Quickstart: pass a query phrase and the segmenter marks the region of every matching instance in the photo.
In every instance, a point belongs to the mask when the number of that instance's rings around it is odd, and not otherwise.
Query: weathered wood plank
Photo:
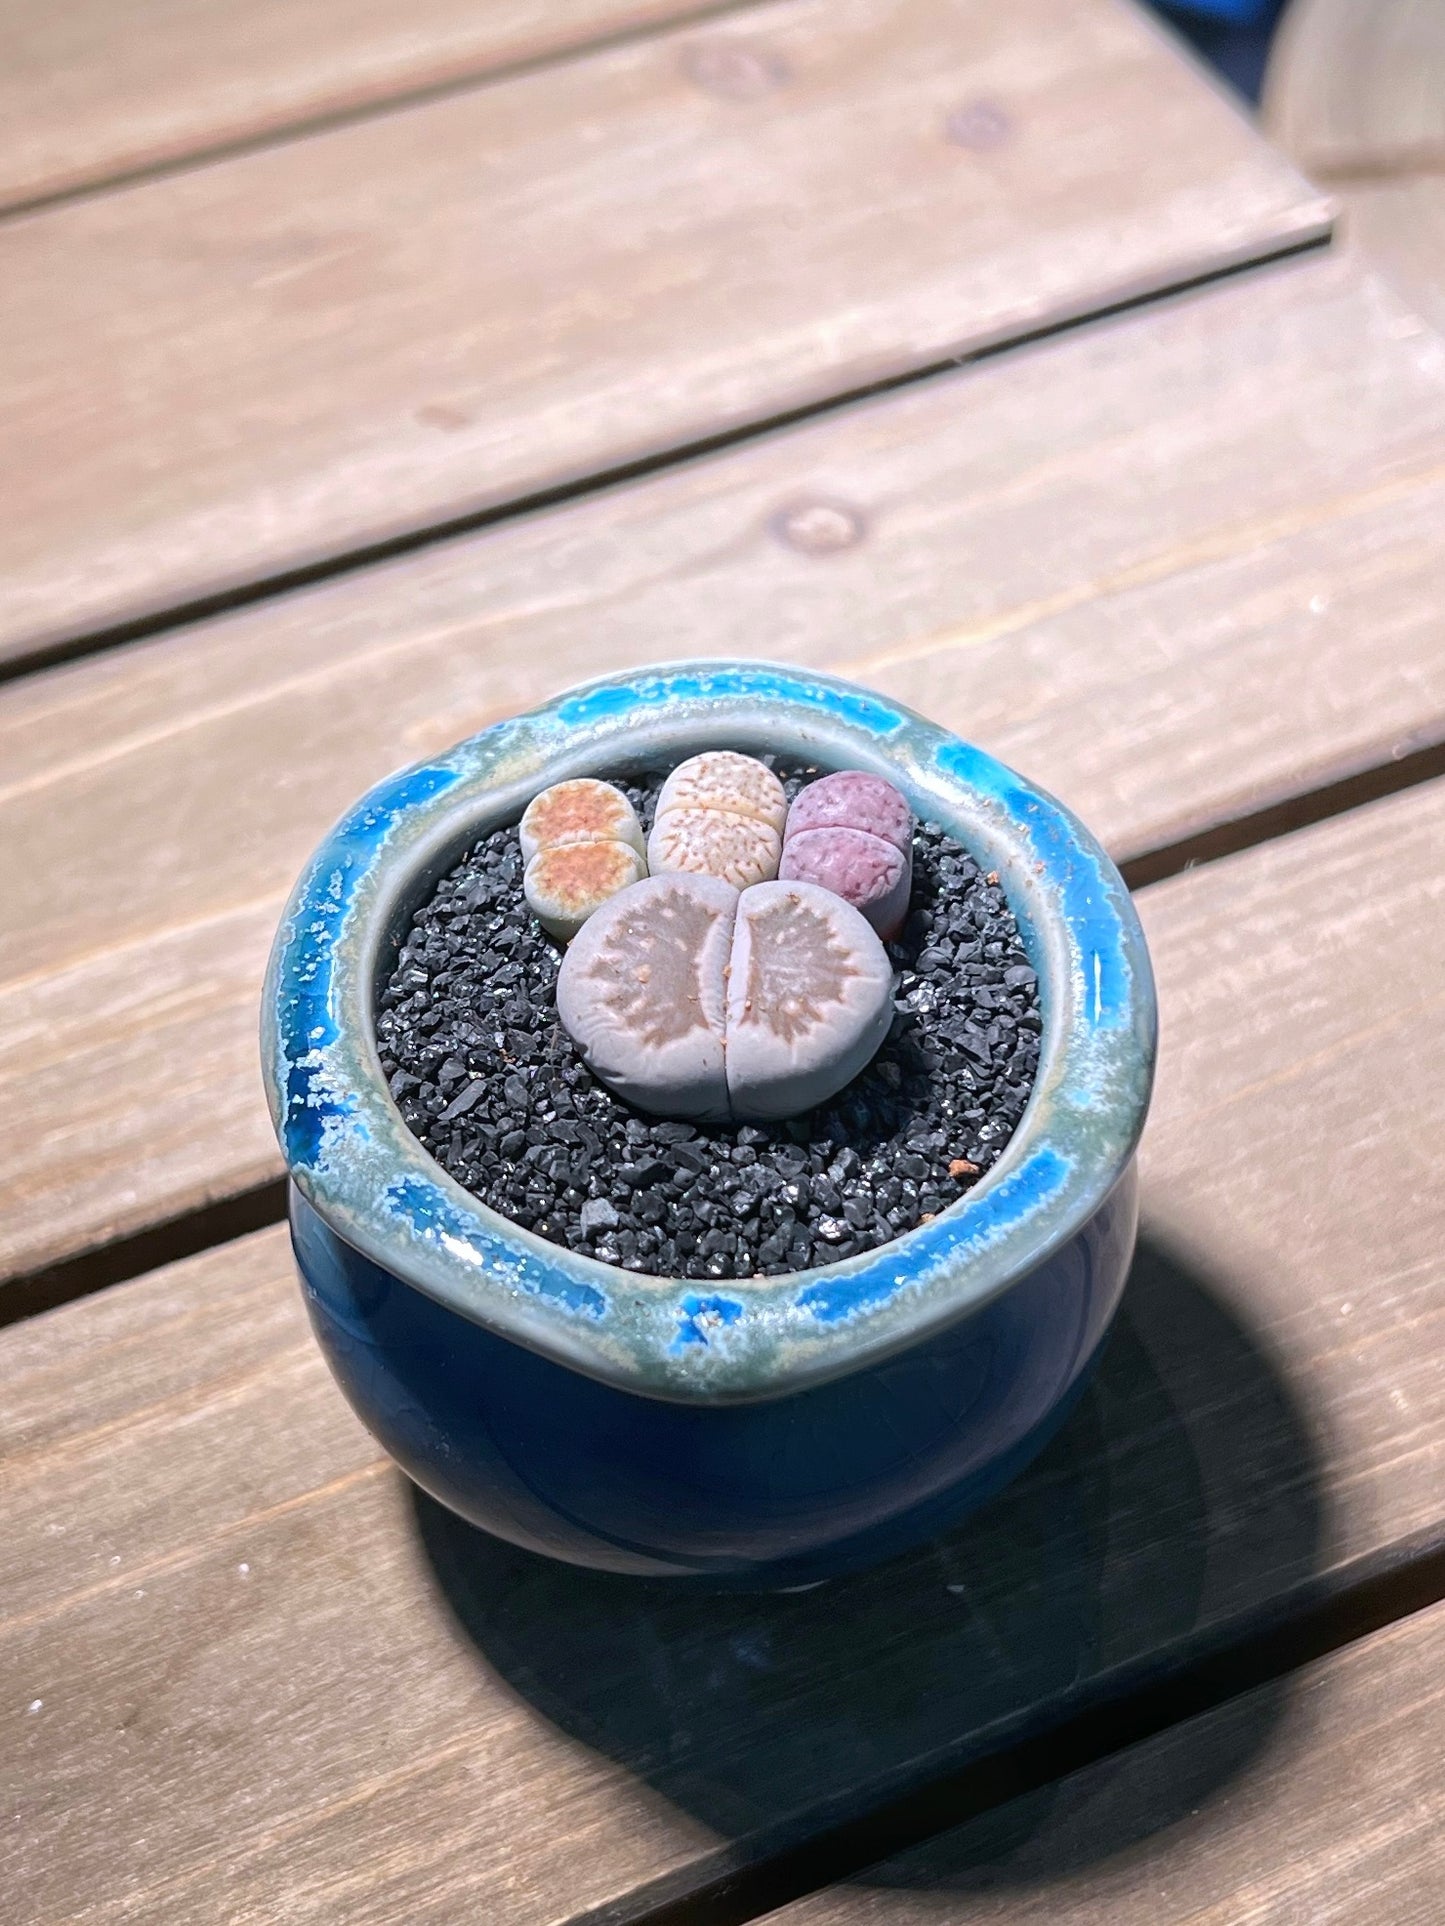
[[[1445,681],[1435,615],[1445,588],[1438,530],[1445,507],[1445,359],[1400,303],[1341,260],[1317,258],[1022,352],[591,500],[0,691],[0,1168],[0,1275],[30,1271],[257,1183],[278,1167],[259,1097],[254,1011],[264,952],[285,889],[328,822],[384,772],[587,674],[690,652],[772,656],[851,671],[980,741],[1060,792],[1128,857],[1440,737]]]
[[[1371,256],[1410,303],[1437,330],[1445,331],[1445,155],[1439,170],[1391,181],[1351,184],[1343,191],[1349,232],[1361,251]]]
[[[18,656],[653,456],[1324,232],[1325,205],[1140,19],[1114,0],[781,0],[499,82],[0,226],[0,406],[9,428],[0,457],[0,658]]]
[[[403,15],[376,0],[253,0],[253,4],[198,7],[189,0],[132,0],[124,9],[96,0],[53,7],[31,0],[6,0],[0,11],[0,211],[431,88],[445,87],[517,64],[566,52],[607,36],[713,9],[679,0],[454,0],[414,0]]]
[[[1442,1532],[1445,1205],[1431,1160],[1445,1121],[1440,1045],[1443,783],[1178,878],[1143,895],[1166,1015],[1162,1074],[1144,1162],[1146,1246],[1101,1374],[1057,1448],[971,1528],[915,1557],[799,1598],[722,1599],[570,1571],[494,1547],[412,1505],[342,1407],[305,1335],[282,1232],[266,1232],[0,1333],[0,1483],[7,1521],[0,1661],[12,1725],[0,1869],[16,1926],[65,1917],[316,1921],[545,1922],[688,1890],[720,1869],[1211,1646],[1308,1592],[1359,1576],[1403,1538]],[[1215,1796],[1203,1771],[1192,1802]]]
[[[1029,1795],[863,1875],[858,1881],[769,1915],[770,1926],[935,1926],[942,1907],[978,1926],[1279,1926],[1298,1920],[1328,1926],[1435,1926],[1445,1912],[1445,1842],[1439,1820],[1445,1723],[1445,1606],[1438,1606],[1302,1670],[1284,1687],[1263,1687],[1034,1795]],[[1199,1800],[1199,1788],[1217,1776],[1230,1779],[1227,1796]],[[1255,1757],[1258,1726],[1279,1723],[1267,1749]]]

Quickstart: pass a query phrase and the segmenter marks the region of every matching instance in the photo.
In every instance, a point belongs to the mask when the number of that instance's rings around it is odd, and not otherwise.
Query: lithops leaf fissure
[[[552,785],[533,799],[523,815],[518,829],[524,860],[529,861],[541,850],[594,841],[619,841],[630,845],[640,858],[645,855],[645,845],[639,821],[630,800],[612,784],[589,778],[579,778]]]
[[[880,838],[906,854],[912,847],[913,819],[909,803],[895,785],[881,777],[866,772],[845,770],[827,774],[801,789],[788,812],[785,840],[812,829],[840,827],[864,831]]]
[[[783,788],[776,774],[756,759],[728,751],[712,751],[680,763],[664,783],[647,851],[652,872],[680,871],[719,876],[741,890],[777,875],[787,806]]]
[[[885,941],[894,938],[907,915],[912,883],[912,812],[905,797],[891,782],[865,772],[839,771],[811,783],[798,794],[789,810],[778,874],[782,880],[811,882],[829,890],[858,908]]]
[[[782,834],[787,812],[786,796],[778,776],[759,760],[733,751],[709,751],[682,762],[668,777],[658,798],[658,815],[674,808],[718,809],[753,818]]]

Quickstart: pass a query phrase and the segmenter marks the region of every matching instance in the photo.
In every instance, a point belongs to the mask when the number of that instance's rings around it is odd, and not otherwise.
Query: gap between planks
[[[782,0],[678,0],[675,10],[630,24],[601,29],[589,37],[489,65],[479,62],[454,75],[395,88],[362,101],[301,115],[148,162],[119,167],[100,177],[82,180],[0,204],[0,225],[72,204],[92,200],[405,111],[443,101],[618,50],[673,30],[706,26],[740,12],[762,13]]]
[[[286,1219],[287,1181],[279,1177],[8,1281],[0,1295],[0,1328],[134,1278]],[[1337,781],[1278,800],[1189,837],[1124,860],[1118,867],[1131,890],[1143,889],[1184,872],[1280,838],[1445,775],[1445,722],[1442,718],[1442,739]]]
[[[171,606],[164,611],[30,648],[23,656],[0,657],[0,688],[53,668],[135,643],[157,639],[193,624],[248,609],[288,593],[340,579],[372,567],[615,490],[830,417],[862,403],[917,388],[954,373],[1043,345],[1329,249],[1334,231],[1327,224],[1306,237],[1222,263],[1196,275],[1149,292],[1060,314],[1027,333],[1009,332],[959,354],[832,394],[824,399],[706,436],[492,506],[390,537]]]
[[[1445,1648],[1445,1607],[1435,1604],[1116,1752],[1032,1788],[902,1853],[768,1916],[772,1926],[925,1926],[949,1903],[979,1925],[1014,1926],[1046,1918],[1053,1926],[1168,1926],[1279,1926],[1284,1920],[1369,1926],[1439,1926],[1445,1871],[1437,1820],[1440,1740],[1445,1715],[1439,1667]],[[1231,1795],[1201,1798],[1201,1787],[1235,1766]],[[1276,1726],[1273,1743],[1261,1754],[1256,1737],[1269,1723]]]
[[[1439,1105],[1410,1013],[1421,1000],[1439,1001],[1430,940],[1439,879],[1419,875],[1438,833],[1445,788],[1285,840],[1228,871],[1168,885],[1146,907],[1169,1005],[1180,1025],[1152,1147],[1150,1225],[1184,1276],[1202,1264],[1237,1342],[1201,1367],[1210,1322],[1197,1326],[1164,1280],[1137,1277],[1132,1313],[1119,1334],[1136,1340],[1142,1377],[1122,1365],[1097,1415],[1097,1498],[1122,1535],[1090,1529],[1076,1548],[1089,1591],[1114,1601],[1085,1641],[1091,1666],[1046,1661],[1032,1680],[1040,1643],[1033,1635],[1012,1655],[999,1630],[1024,1600],[1049,1594],[1028,1549],[1027,1510],[971,1559],[1024,1547],[999,1591],[976,1575],[968,1622],[987,1637],[937,1646],[933,1680],[951,1707],[955,1681],[975,1674],[989,1650],[1004,1663],[1001,1690],[957,1687],[970,1709],[967,1735],[911,1710],[859,1790],[856,1827],[872,1827],[881,1809],[915,1832],[930,1788],[966,1785],[965,1747],[988,1749],[981,1804],[994,1802],[990,1778],[1040,1779],[1154,1727],[1154,1693],[1183,1715],[1279,1674],[1299,1659],[1300,1620],[1318,1649],[1417,1609],[1440,1587],[1439,1391],[1430,1368],[1431,1280],[1439,1268],[1428,1208],[1434,1197],[1420,1135],[1392,1144],[1382,1127],[1412,1096]],[[683,1906],[680,1857],[693,1866],[692,1897],[772,1905],[779,1893],[748,1884],[747,1853],[775,1873],[796,1862],[800,1828],[832,1833],[853,1856],[878,1853],[841,1828],[856,1769],[800,1758],[791,1783],[813,1801],[783,1826],[782,1801],[743,1824],[696,1828],[663,1817],[624,1775],[596,1785],[594,1755],[563,1742],[553,1730],[560,1714],[504,1642],[480,1641],[553,1722],[522,1723],[482,1671],[476,1705],[460,1704],[464,1733],[430,1724],[470,1674],[415,1582],[428,1568],[399,1546],[374,1447],[346,1419],[305,1343],[283,1242],[274,1231],[178,1275],[141,1284],[149,1310],[207,1338],[194,1365],[189,1344],[149,1342],[123,1294],[11,1339],[12,1433],[39,1474],[20,1513],[35,1549],[28,1589],[18,1573],[14,1604],[52,1619],[33,1686],[55,1687],[55,1735],[35,1755],[52,1768],[34,1823],[51,1831],[90,1796],[112,1801],[96,1747],[120,1748],[132,1769],[132,1832],[148,1832],[167,1795],[164,1775],[211,1776],[178,1828],[172,1877],[150,1891],[172,1903],[194,1899],[224,1864],[237,1882],[227,1896],[240,1900],[257,1854],[279,1838],[306,1839],[298,1791],[331,1779],[327,1823],[344,1810],[351,1825],[286,1854],[274,1878],[302,1885],[310,1869],[309,1905],[334,1905],[338,1880],[408,1878],[387,1864],[384,1843],[363,1874],[354,1856],[358,1804],[415,1783],[444,1753],[449,1774],[437,1801],[457,1816],[434,1839],[438,1861],[451,1851],[449,1884],[428,1892],[473,1905],[478,1787],[452,1770],[468,1757],[475,1771],[502,1757],[515,1762],[512,1816],[550,1861],[551,1899],[577,1925],[560,1879],[591,1885],[591,1910],[581,1917],[600,1923],[708,1916]],[[318,1750],[275,1729],[248,1732],[256,1671],[281,1663],[279,1705],[303,1710],[334,1702],[332,1677],[381,1682],[373,1707],[382,1732],[394,1712],[419,1748],[393,1771],[386,1739],[356,1761],[347,1713]],[[930,1567],[901,1610],[871,1618],[868,1592],[854,1595],[843,1668],[876,1664],[886,1684],[879,1702],[907,1682],[888,1668],[891,1623],[911,1647],[927,1622],[916,1613],[944,1576],[965,1576],[969,1560]],[[233,1784],[233,1771],[266,1769],[280,1776],[269,1825],[229,1861],[210,1855],[203,1812]],[[603,1678],[624,1684],[634,1658],[650,1664],[655,1638],[677,1636],[671,1693],[714,1646],[717,1628],[655,1625],[634,1651],[609,1644],[607,1599],[585,1594],[574,1608],[584,1621],[599,1612]],[[557,1814],[594,1853],[619,1825],[653,1840],[650,1868],[628,1847],[623,1857],[640,1877],[591,1880],[556,1837]],[[195,1579],[157,1595],[130,1629],[103,1616],[93,1580],[117,1594],[179,1556]],[[377,1586],[317,1630],[310,1668],[294,1652],[297,1583],[334,1603],[339,1581]],[[829,1683],[808,1670],[793,1678],[781,1647],[776,1660],[792,1683],[736,1723],[736,1737],[778,1713],[805,1720]],[[299,1516],[304,1493],[336,1490],[338,1476],[370,1496],[369,1521]],[[1350,1156],[1357,1194],[1327,1183],[1316,1211],[1278,1210],[1282,1192],[1304,1205],[1311,1196],[1324,1152]],[[1386,987],[1393,1041],[1383,1057],[1360,1010],[1372,982]],[[628,1721],[606,1754],[648,1777],[656,1756]],[[411,1838],[413,1789],[384,1811],[369,1810],[366,1830]],[[186,1643],[172,1674],[184,1597],[221,1631]],[[258,1558],[257,1573],[286,1589],[242,1597],[228,1559]],[[245,1519],[286,1511],[289,1536],[244,1538]],[[1161,1468],[1161,1448],[1177,1420],[1182,1494]],[[468,1626],[497,1605],[495,1585],[462,1598]],[[1379,903],[1359,898],[1350,885],[1374,859],[1381,879]],[[400,1667],[387,1609],[419,1631]],[[353,1651],[346,1633],[378,1612],[374,1651]],[[76,1408],[71,1390],[77,1369],[93,1373],[98,1403]],[[1129,1719],[1101,1724],[1099,1691],[1120,1693]],[[1331,1134],[1330,1114],[1357,1105],[1357,1127],[1343,1142]],[[1183,1616],[1159,1615],[1178,1558]],[[274,1426],[275,1408],[299,1396],[297,1428]],[[297,1358],[292,1378],[276,1384],[263,1363]],[[508,1902],[541,1909],[542,1893],[512,1887]],[[160,1490],[195,1488],[183,1507],[157,1503]],[[513,1593],[511,1610],[529,1619],[537,1593]],[[263,1460],[239,1485],[228,1460]],[[216,1429],[197,1428],[199,1401],[208,1398]],[[135,1666],[118,1679],[113,1671],[133,1640]],[[678,1769],[703,1769],[709,1755],[683,1753]],[[1211,1523],[1200,1541],[1188,1520],[1196,1507]],[[1252,1390],[1239,1367],[1249,1357],[1263,1375]],[[539,1780],[558,1774],[551,1801],[537,1799]],[[486,1808],[508,1838],[505,1801]],[[113,1570],[128,1547],[136,1562],[129,1578]],[[1398,1172],[1393,1199],[1382,1199],[1380,1178]],[[1322,928],[1314,911],[1321,898],[1334,906]],[[1051,1500],[1034,1524],[1059,1522]],[[219,1553],[209,1547],[217,1526],[229,1534]],[[134,1701],[152,1709],[130,1729]],[[726,1749],[712,1756],[727,1786]],[[1063,1737],[1040,1750],[1045,1725]],[[1236,1127],[1220,1123],[1222,1092]],[[237,1383],[249,1381],[249,1401],[237,1404]],[[1361,938],[1378,930],[1380,957]]]
[[[287,1183],[283,1176],[245,1190],[17,1278],[0,1293],[0,1328],[126,1281],[285,1220],[287,1209]]]
[[[6,390],[48,457],[13,469],[24,521],[4,529],[5,654],[25,657],[597,475],[995,343],[1004,337],[1321,236],[1333,210],[1115,0],[1032,0],[1001,15],[978,0],[767,0],[758,47],[740,49],[737,11],[716,29],[673,28],[531,75],[63,208],[0,228],[7,275],[26,296],[4,322]],[[1001,136],[954,122],[977,88],[1004,123]]]
[[[666,1881],[575,1917],[568,1926],[741,1926],[856,1876],[881,1863],[1076,1773],[1339,1652],[1445,1600],[1445,1542],[1433,1534],[1360,1566],[1329,1592],[1280,1601],[1266,1623],[1241,1627],[1195,1660],[1184,1657],[1161,1672],[1139,1667],[1136,1681],[1098,1681],[1087,1707],[1054,1723],[1009,1737],[966,1764],[818,1832],[807,1841],[687,1893],[669,1895]]]
[[[1383,289],[1328,253],[868,405],[761,444],[217,622],[10,687],[0,710],[11,907],[3,1029],[10,1039],[12,1209],[0,1240],[9,1275],[27,1275],[271,1181],[279,1170],[255,1086],[254,986],[284,892],[319,828],[388,769],[427,754],[589,672],[675,656],[680,632],[703,655],[769,653],[858,675],[1030,771],[1092,822],[1118,860],[1174,849],[1167,866],[1192,858],[1223,821],[1234,844],[1260,833],[1246,819],[1439,742],[1445,691],[1430,645],[1445,350]],[[854,538],[818,557],[788,519],[815,500],[842,502]]]

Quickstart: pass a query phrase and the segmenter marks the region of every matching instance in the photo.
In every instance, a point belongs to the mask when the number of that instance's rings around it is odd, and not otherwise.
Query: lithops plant
[[[896,935],[906,917],[911,893],[913,817],[906,799],[892,783],[864,771],[839,771],[819,779],[801,790],[788,812],[778,875],[783,880],[809,882],[831,891],[857,908],[885,942]]]
[[[527,806],[518,829],[524,861],[529,861],[540,849],[585,842],[616,840],[630,845],[640,857],[645,857],[645,843],[637,815],[627,796],[614,785],[594,778],[578,778],[557,783],[540,792]]]
[[[689,759],[676,768],[663,785],[647,850],[651,873],[681,872],[714,875],[742,889],[777,876],[787,804],[782,785],[775,774],[757,759],[730,751],[709,751]]]
[[[562,943],[568,943],[606,901],[646,876],[646,863],[630,845],[616,840],[569,844],[539,850],[526,866],[523,889],[529,906],[550,935]]]
[[[646,1111],[704,1121],[724,1120],[730,1115],[725,1074],[726,979],[739,892],[729,884],[711,876],[672,874],[643,879],[612,898],[593,915],[566,953],[556,983],[558,1017],[596,1075],[618,1094]]]
[[[739,897],[729,962],[726,1040],[726,1068],[729,1102],[736,1119],[786,1119],[827,1100],[863,1069],[883,1042],[892,1020],[892,969],[879,938],[861,913],[835,893],[812,883],[776,881],[751,888]]]
[[[640,824],[629,799],[613,785],[585,777],[552,785],[532,800],[522,818],[518,833],[526,865],[524,884],[525,899],[546,930],[559,941],[567,942],[611,895],[647,876],[645,846]]]
[[[785,1118],[824,1102],[862,1069],[882,1042],[891,1021],[892,971],[880,941],[862,915],[832,892],[807,883],[763,883],[740,893],[719,879],[679,872],[650,878],[620,893],[595,914],[565,956],[557,984],[558,1015],[594,1072],[621,1096],[654,1113],[698,1120]]]

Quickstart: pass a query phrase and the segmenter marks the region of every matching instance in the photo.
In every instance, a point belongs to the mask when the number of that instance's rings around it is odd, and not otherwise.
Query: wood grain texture
[[[1431,1162],[1445,1122],[1439,954],[1444,783],[1159,885],[1142,899],[1166,1015],[1161,1080],[1144,1156],[1145,1245],[1100,1374],[1057,1446],[968,1529],[875,1573],[792,1598],[700,1597],[684,1588],[584,1574],[496,1547],[413,1502],[343,1409],[306,1335],[281,1231],[267,1231],[0,1333],[0,1484],[7,1523],[0,1661],[7,1734],[0,1868],[14,1926],[80,1916],[98,1921],[518,1922],[628,1916],[918,1779],[1107,1696],[1379,1564],[1400,1540],[1442,1534],[1445,1203]],[[1278,1705],[1264,1706],[1217,1774],[1201,1763],[1192,1804],[1227,1819],[1230,1775],[1278,1742]]]
[[[1076,806],[1124,858],[1445,735],[1445,673],[1434,616],[1445,588],[1438,530],[1445,507],[1445,364],[1440,346],[1394,297],[1339,259],[1316,258],[1003,358],[633,486],[0,690],[0,1275],[30,1271],[258,1182],[277,1169],[256,1063],[256,1003],[264,953],[286,888],[329,821],[383,773],[589,674],[686,653],[765,656],[844,670],[912,703],[1027,770]]]
[[[123,8],[93,0],[52,7],[33,0],[0,0],[0,211],[35,201],[431,88],[445,87],[513,65],[567,52],[600,38],[704,11],[686,0],[434,0],[414,0],[403,13],[376,0],[265,0],[197,6],[193,0],[133,0]]]
[[[1302,1670],[1289,1684],[1289,1704],[1267,1753],[1250,1763],[1225,1798],[1198,1803],[1198,1788],[1218,1766],[1247,1751],[1250,1727],[1277,1689],[1264,1688],[951,1832],[929,1846],[878,1866],[857,1886],[835,1889],[767,1916],[771,1926],[924,1926],[964,1917],[975,1926],[1119,1926],[1136,1920],[1158,1926],[1435,1926],[1445,1913],[1445,1843],[1439,1823],[1440,1759],[1445,1742],[1445,1607],[1437,1607]]]
[[[500,82],[0,226],[0,407],[10,428],[0,458],[0,657],[16,657],[643,459],[1322,233],[1322,201],[1126,5],[1097,0],[783,0]]]

